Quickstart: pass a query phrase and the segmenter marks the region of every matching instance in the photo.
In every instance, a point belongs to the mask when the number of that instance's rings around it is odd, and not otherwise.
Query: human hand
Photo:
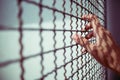
[[[81,19],[86,20],[90,22],[85,26],[85,28],[81,30],[86,31],[87,31],[91,29],[92,29],[92,32],[87,34],[85,37],[80,36],[82,35],[77,34],[73,35],[73,39],[76,40],[74,41],[86,49],[98,62],[107,67],[112,69],[117,72],[120,73],[120,67],[119,69],[120,61],[119,63],[120,57],[119,58],[120,54],[120,50],[119,48],[113,39],[112,36],[109,31],[104,28],[100,23],[98,19],[95,15],[89,14],[90,15],[85,15],[81,17],[83,18]],[[95,44],[89,42],[88,40],[93,37],[94,37],[96,38],[96,43],[93,43]]]

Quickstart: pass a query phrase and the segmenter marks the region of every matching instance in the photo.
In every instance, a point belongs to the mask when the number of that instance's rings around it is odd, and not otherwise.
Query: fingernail
[[[82,28],[81,31],[85,31],[86,30]]]
[[[75,38],[75,34],[71,36],[73,37],[72,38],[74,39]]]
[[[84,47],[81,51],[83,55],[84,54],[88,52],[87,51]]]
[[[84,15],[80,18],[84,19]]]

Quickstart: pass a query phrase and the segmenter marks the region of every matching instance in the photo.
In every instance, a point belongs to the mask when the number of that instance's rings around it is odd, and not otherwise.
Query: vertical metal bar
[[[40,54],[41,52],[40,57],[41,60],[40,61],[41,72],[40,70],[41,76],[40,80],[44,80],[44,75],[43,77],[44,73],[44,69],[43,60],[44,62],[43,51],[44,51],[43,48],[44,50],[43,45],[43,40],[42,31],[43,33],[42,28],[42,24],[43,20],[42,13],[43,10],[41,5],[40,4],[42,4],[42,0],[39,0],[39,6],[38,5],[39,9],[39,17],[40,19],[39,24],[40,32],[39,30],[40,42],[40,47],[41,51]]]
[[[64,37],[63,39],[64,47],[66,46],[65,38],[66,40],[65,32],[65,28],[66,24],[65,19],[66,17],[64,13],[63,14],[63,37]],[[65,54],[66,54],[66,49],[64,48],[63,50],[64,50],[63,54],[64,58],[63,62],[64,60],[64,65],[66,62],[66,58],[67,58]],[[66,71],[67,73],[66,68],[66,64],[64,67],[64,80],[67,80]],[[66,12],[65,3],[66,5],[66,0],[63,0],[63,5],[62,3],[63,8],[63,12]]]
[[[25,72],[23,64],[24,59],[23,56],[24,58],[23,53],[23,47],[24,49],[22,41],[23,37],[22,25],[23,25],[22,15],[23,11],[22,4],[22,0],[17,0],[18,8],[18,17],[19,25],[19,29],[20,37],[19,38],[20,50],[19,55],[20,53],[20,63],[21,71],[21,75],[20,76],[21,80],[24,80],[24,74]]]
[[[82,68],[81,71],[81,79],[83,80],[82,76],[83,78],[83,72],[84,72]],[[83,64],[83,56],[81,56],[81,67]],[[82,17],[83,15],[83,8],[82,7],[80,12]],[[81,19],[80,23],[81,21],[81,25],[80,26],[82,30],[83,23]],[[80,0],[81,5],[83,5],[83,0]],[[81,47],[81,53],[83,48],[84,47]],[[83,32],[81,32],[81,35],[83,35]]]
[[[53,32],[54,36],[53,37],[54,43],[53,48],[56,49],[56,33],[55,28],[56,30],[56,22],[55,24],[56,19],[55,10],[53,10],[53,22],[54,28]],[[57,63],[56,62],[57,58],[56,54],[56,50],[55,49],[53,56],[54,54],[55,59],[54,60],[55,69],[58,69],[57,68]],[[54,79],[57,80],[57,71],[55,70],[55,74]],[[52,5],[55,9],[56,0],[54,0]]]
[[[87,61],[87,51],[84,56],[84,60],[86,64]],[[86,5],[87,1],[83,0],[85,2],[83,2],[86,9],[87,7],[87,3]],[[84,69],[86,70],[84,70],[86,75],[87,70],[87,65],[85,65]],[[87,21],[85,21],[84,26],[87,24]],[[85,9],[84,14],[87,14],[86,10]],[[83,34],[86,35],[88,33],[86,32]],[[87,80],[87,77],[84,78]]]
[[[54,36],[53,37],[54,43],[53,47],[55,48],[53,49],[56,49],[56,41],[57,43],[56,38],[56,30],[55,32],[56,28],[56,22],[55,24],[56,19],[55,10],[53,10],[53,19],[54,17],[53,22],[54,28],[53,32]],[[54,54],[55,59],[54,60],[55,69],[58,69],[57,68],[57,63],[56,62],[57,58],[56,54],[56,50],[55,50],[53,56]],[[57,71],[55,70],[55,74],[54,79],[57,80]],[[54,0],[52,5],[55,9],[56,0]]]
[[[72,25],[73,23],[72,16],[70,16],[70,19],[71,23],[70,21],[71,33],[71,38],[73,34],[72,32],[73,26]],[[72,5],[73,5],[72,0],[70,0],[70,12],[71,14],[73,10]],[[71,61],[73,59],[73,55],[72,57],[73,52],[72,47],[74,46],[72,46],[70,47],[71,51],[70,56],[71,54]],[[71,73],[72,75],[73,73],[73,62],[71,62],[71,70],[72,68]],[[72,44],[73,40],[71,39],[70,43]],[[73,80],[73,78],[70,79]]]
[[[79,63],[78,59],[80,58],[76,59],[77,63],[76,65],[77,67],[77,71],[78,69],[77,74],[77,80],[81,79],[79,77],[79,69],[78,71],[79,67]],[[78,49],[79,51],[78,45],[76,45],[77,49],[76,47],[76,56],[78,57],[79,56]],[[76,11],[77,17],[79,17],[78,10],[78,5],[76,3]],[[76,18],[76,30],[78,30],[78,18]],[[78,34],[78,31],[75,32]],[[77,2],[78,0],[75,1]]]
[[[91,61],[91,56],[88,52],[88,60],[90,60],[90,61],[88,65],[89,68],[91,68],[91,64],[92,60]],[[92,11],[91,10],[91,6],[89,2],[88,3],[88,10]],[[90,72],[89,70],[88,79],[90,79],[91,75],[91,70]],[[90,14],[89,11],[88,14]]]

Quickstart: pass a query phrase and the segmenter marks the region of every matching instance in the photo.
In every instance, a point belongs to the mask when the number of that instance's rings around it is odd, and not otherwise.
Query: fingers
[[[89,22],[90,24],[91,25],[85,28],[88,29],[92,27],[93,29],[93,31],[96,35],[98,32],[98,28],[100,25],[100,23],[98,19],[95,15],[89,14],[87,15],[83,15],[82,18],[83,20],[87,20],[91,22]]]
[[[86,40],[84,41],[82,37],[80,35],[76,34],[74,35],[72,36],[74,37],[72,37],[76,43],[81,44],[79,45],[84,46],[85,44],[83,43],[87,41]]]
[[[88,52],[85,48],[82,48],[81,52],[83,53],[81,54],[84,54]]]
[[[81,30],[83,31],[87,31],[92,28],[91,24],[89,23],[84,26],[86,27]]]
[[[90,15],[83,15],[81,18],[84,20],[91,21],[92,19],[92,15],[88,14]]]
[[[73,38],[75,41],[77,43],[83,47],[89,52],[93,51],[92,50],[94,45],[90,43],[89,42],[86,38],[84,38],[81,36],[77,34],[76,34],[72,36],[74,37]]]
[[[87,14],[89,15],[83,15],[81,18],[88,21],[91,21],[97,17],[91,14]]]
[[[88,40],[89,39],[94,36],[98,33],[97,30],[99,26],[98,25],[99,21],[97,17],[95,15],[89,14],[87,15],[83,15],[82,18],[84,20],[90,21],[89,22],[85,27],[85,28],[81,30],[83,31],[87,31],[92,28],[93,28],[93,31],[89,33],[84,37],[81,36],[77,34],[74,35],[73,38],[75,41],[77,43],[83,47],[86,48],[81,52],[83,52],[87,51],[91,53],[92,52],[94,48],[92,48],[96,45],[90,43]]]
[[[90,14],[86,15],[84,15],[81,17],[84,21],[85,20],[89,21],[97,25],[98,24],[100,24],[99,20],[98,20],[97,16]],[[93,24],[92,27],[94,27]],[[95,26],[97,27],[99,26]]]
[[[95,36],[93,32],[94,31],[90,32],[84,37],[87,39],[89,39]]]
[[[87,39],[89,39],[95,36],[92,30],[91,32],[87,32],[89,33],[84,37]],[[85,26],[86,27],[81,30],[83,31],[87,31],[92,28],[91,24],[89,23]]]
[[[88,44],[89,44],[88,40],[87,39],[82,37],[82,36],[79,35],[78,37],[79,41],[79,44],[84,47]]]
[[[76,43],[79,43],[79,39],[78,34],[73,35],[72,37]]]

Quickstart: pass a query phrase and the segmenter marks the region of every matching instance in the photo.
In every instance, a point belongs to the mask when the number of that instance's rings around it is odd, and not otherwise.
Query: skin
[[[111,69],[118,73],[119,75],[120,73],[120,60],[119,62],[120,58],[119,60],[120,56],[119,58],[120,53],[120,49],[116,43],[113,39],[112,36],[109,31],[104,28],[100,23],[98,19],[95,15],[90,14],[86,15],[83,15],[82,18],[84,20],[90,21],[89,22],[82,31],[87,31],[91,29],[92,31],[89,33],[84,37],[82,37],[82,36],[78,34],[74,34],[73,37],[73,38],[75,41],[77,43],[83,47],[84,47],[84,50],[82,50],[83,53],[87,52],[86,51],[92,55],[97,61],[106,67]],[[96,39],[96,43],[93,43],[95,44],[89,42],[88,40],[91,38],[92,38],[95,37]]]

